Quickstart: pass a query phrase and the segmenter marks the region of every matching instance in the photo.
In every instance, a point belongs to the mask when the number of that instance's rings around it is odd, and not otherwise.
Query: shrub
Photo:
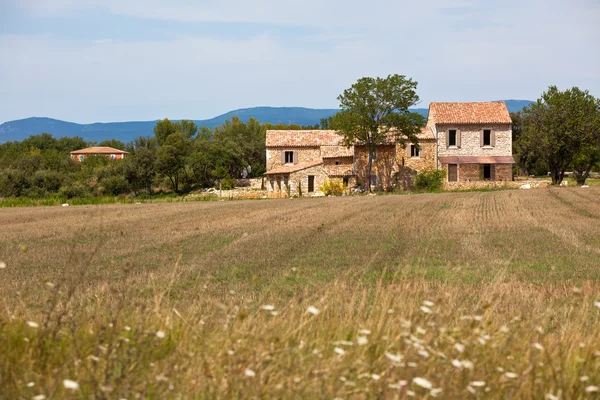
[[[415,182],[417,188],[422,190],[433,191],[439,190],[443,187],[444,179],[447,173],[443,170],[434,170],[430,171],[425,171],[417,174]]]
[[[228,176],[227,176],[220,180],[220,189],[225,190],[235,189],[235,181],[232,177]],[[219,189],[219,185],[217,185],[216,188]]]
[[[90,195],[89,189],[84,185],[78,182],[73,182],[75,183],[70,183],[62,187],[59,192],[60,196],[68,198],[68,199],[80,197],[85,197]]]
[[[325,195],[329,195],[338,196],[343,194],[346,188],[346,187],[341,179],[327,179],[320,188],[320,189]]]
[[[113,176],[108,176],[101,179],[100,184],[103,188],[103,193],[110,195],[117,195],[122,194],[128,191],[128,183],[123,175],[111,175]]]

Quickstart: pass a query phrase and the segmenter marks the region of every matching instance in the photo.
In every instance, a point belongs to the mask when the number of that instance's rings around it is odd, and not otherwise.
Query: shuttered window
[[[420,157],[420,152],[416,145],[412,144],[410,146],[410,157]]]

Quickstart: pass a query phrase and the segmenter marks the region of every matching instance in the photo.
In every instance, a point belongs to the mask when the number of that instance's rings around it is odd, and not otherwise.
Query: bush
[[[320,188],[320,189],[325,195],[329,195],[338,196],[343,194],[346,188],[346,187],[341,179],[327,179]]]
[[[110,195],[119,195],[128,192],[128,183],[123,175],[113,175],[105,177],[100,180],[100,184],[103,188],[103,194]]]
[[[433,170],[431,171],[425,171],[417,174],[415,182],[417,189],[430,191],[434,191],[442,189],[444,183],[444,179],[447,173],[443,170]]]
[[[218,180],[217,183],[216,188],[218,189],[227,190],[234,189],[235,187],[235,181],[232,177],[228,176],[226,176],[226,177],[220,180],[220,187]]]
[[[81,197],[85,197],[90,195],[89,189],[84,185],[78,182],[73,182],[75,183],[70,183],[62,187],[59,192],[60,196],[68,198],[68,199]]]

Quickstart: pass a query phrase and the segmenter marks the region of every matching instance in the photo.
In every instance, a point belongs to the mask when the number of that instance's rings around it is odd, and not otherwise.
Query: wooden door
[[[310,193],[314,192],[314,176],[310,175],[308,177],[308,192]]]
[[[457,182],[458,175],[458,171],[457,164],[448,164],[448,182]]]

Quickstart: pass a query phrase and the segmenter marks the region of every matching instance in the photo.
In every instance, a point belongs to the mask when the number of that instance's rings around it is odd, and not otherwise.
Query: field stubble
[[[185,398],[240,398],[257,397],[368,398],[377,397],[596,398],[600,392],[600,187],[520,191],[239,202],[191,203],[0,209],[0,325],[0,398]]]

